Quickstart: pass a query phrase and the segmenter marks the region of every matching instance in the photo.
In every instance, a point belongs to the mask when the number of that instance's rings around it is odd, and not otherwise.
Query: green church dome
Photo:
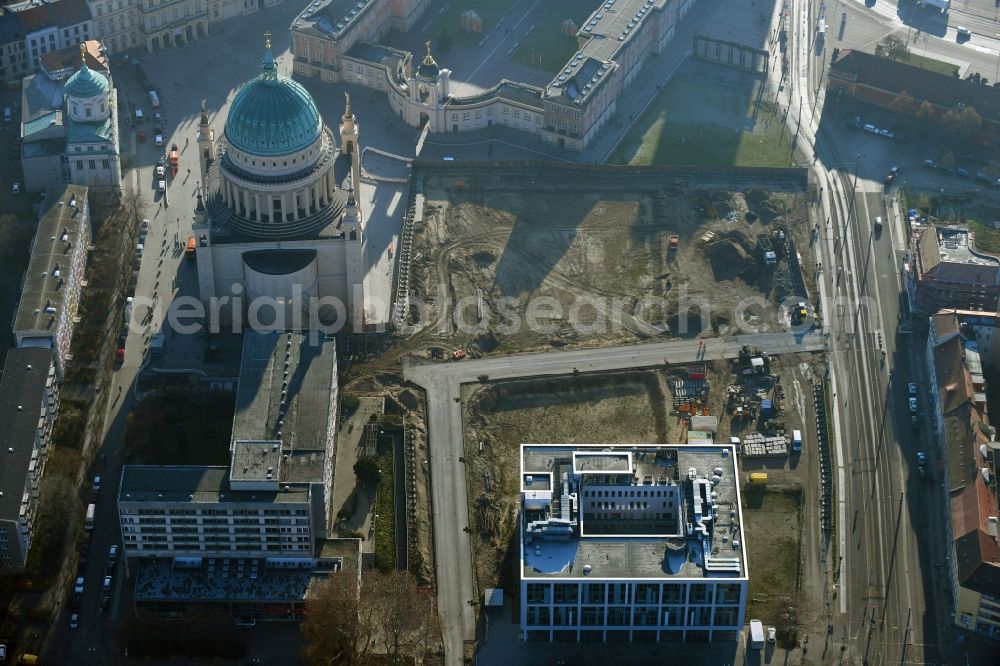
[[[108,93],[110,86],[108,78],[88,68],[85,57],[85,45],[81,45],[81,68],[71,76],[65,85],[64,91],[67,96],[79,99],[89,98]]]
[[[254,79],[244,84],[237,93],[230,108],[225,127],[225,137],[231,146],[250,154],[272,156],[291,153],[306,148],[320,136],[323,126],[319,112],[311,96],[299,83],[278,74],[268,38],[261,73]]]

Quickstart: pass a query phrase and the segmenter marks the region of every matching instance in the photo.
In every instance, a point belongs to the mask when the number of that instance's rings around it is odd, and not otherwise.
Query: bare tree
[[[320,584],[307,603],[307,615],[301,626],[301,631],[306,640],[303,657],[309,666],[352,666],[359,663],[368,650],[372,642],[370,627],[363,627],[361,621],[371,613],[362,613],[359,585],[355,577],[345,573],[330,575],[328,579]]]
[[[932,119],[936,116],[935,108],[925,99],[916,110],[916,117],[929,120]]]
[[[433,606],[431,595],[420,590],[415,577],[407,571],[396,571],[386,574],[373,576],[372,593],[376,600],[381,641],[384,652],[389,656],[391,664],[400,664],[418,656],[428,634],[432,627],[431,622]]]
[[[920,105],[906,90],[902,90],[890,103],[890,107],[898,111],[909,114],[915,113]]]
[[[883,38],[875,47],[875,55],[883,56],[892,61],[901,60],[906,60],[906,56],[908,52],[906,40],[896,34],[890,34]]]
[[[373,652],[386,654],[392,664],[409,663],[424,652],[433,627],[433,595],[418,588],[417,579],[407,572],[380,573],[373,571],[365,575],[360,587],[355,578],[345,573],[331,575],[309,599],[307,617],[300,628],[307,642],[302,655],[310,666],[352,666],[365,663]]]

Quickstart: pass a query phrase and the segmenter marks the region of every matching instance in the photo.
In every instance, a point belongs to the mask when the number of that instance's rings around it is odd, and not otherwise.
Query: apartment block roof
[[[257,503],[262,504],[305,503],[309,501],[309,491],[307,487],[294,487],[273,491],[232,491],[229,485],[229,467],[215,466],[173,466],[127,465],[123,469],[118,501],[122,503],[135,502],[161,502],[214,504],[235,503]]]
[[[998,544],[996,518],[998,514],[996,466],[997,446],[994,429],[989,424],[985,395],[976,390],[984,384],[979,357],[972,341],[966,341],[959,333],[947,337],[933,348],[935,372],[943,418],[951,517],[958,576],[961,585],[985,594],[1000,595],[1000,544]],[[949,326],[948,317],[957,322],[957,314],[941,312],[931,318],[934,326]]]
[[[3,457],[0,471],[0,520],[17,520],[28,471],[36,452],[35,443],[52,361],[52,351],[46,348],[12,348],[7,353],[0,382],[0,453]]]
[[[42,69],[51,75],[62,70],[70,70],[75,71],[80,68],[80,49],[78,45],[71,45],[61,49],[46,52],[40,56]],[[89,69],[105,75],[110,71],[107,58],[103,51],[99,40],[88,40],[84,42],[86,47],[85,58]]]
[[[289,453],[313,452],[322,457],[333,434],[336,391],[336,350],[334,339],[310,340],[310,336],[297,333],[262,333],[249,331],[244,334],[244,343],[232,436],[232,441],[280,441],[282,450]]]
[[[732,445],[562,445],[522,444],[522,578],[644,578],[653,579],[721,577],[744,578],[747,572],[736,453]],[[584,512],[594,496],[587,493],[621,485],[625,478],[629,499],[610,498],[610,511],[616,512],[614,532],[588,530],[585,526],[590,519]],[[676,518],[659,516],[657,503],[666,497],[677,498]],[[535,477],[544,481],[536,487]]]
[[[90,243],[90,225],[87,201],[88,187],[80,185],[62,185],[49,188],[42,205],[42,213],[37,230],[14,323],[14,332],[20,334],[54,334],[70,275],[71,261],[74,248],[81,243],[86,244]]]

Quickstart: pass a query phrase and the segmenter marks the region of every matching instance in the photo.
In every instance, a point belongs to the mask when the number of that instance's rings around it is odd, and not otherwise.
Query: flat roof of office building
[[[88,187],[80,185],[59,185],[49,189],[42,205],[42,214],[38,225],[14,323],[14,333],[33,333],[54,335],[66,291],[66,282],[70,275],[72,253],[77,244],[90,242],[87,200]]]
[[[523,474],[567,471],[572,475],[574,454],[605,452],[631,454],[633,483],[637,489],[656,489],[647,480],[657,482],[665,477],[674,485],[689,484],[689,472],[693,469],[697,478],[709,483],[715,508],[714,519],[708,522],[708,538],[683,536],[643,535],[580,536],[579,528],[567,539],[538,539],[526,544],[522,533],[522,578],[632,578],[643,579],[698,578],[745,578],[747,574],[744,538],[742,527],[738,472],[734,446],[727,444],[697,445],[562,445],[526,444],[522,447]],[[685,502],[682,525],[694,519],[687,504],[693,494],[682,492]],[[578,497],[583,501],[583,494],[577,487]],[[714,567],[729,567],[725,571]],[[620,462],[623,458],[611,456]]]
[[[12,348],[7,353],[0,382],[0,442],[3,448],[3,462],[0,469],[0,520],[17,520],[28,471],[34,452],[35,438],[38,431],[40,415],[52,359],[52,351],[47,348]]]
[[[308,487],[295,486],[275,491],[232,491],[229,484],[229,467],[215,466],[174,466],[126,465],[123,469],[118,502],[187,502],[211,504],[220,503],[305,503],[309,501]]]
[[[244,341],[232,436],[232,441],[280,441],[283,453],[319,452],[321,457],[333,432],[336,392],[336,356],[335,341],[320,335],[314,340],[310,340],[310,334],[247,331],[244,335]],[[308,456],[299,455],[301,464],[307,462]]]

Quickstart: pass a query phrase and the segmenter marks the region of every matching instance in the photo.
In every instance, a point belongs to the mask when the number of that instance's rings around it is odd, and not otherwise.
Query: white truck
[[[754,650],[763,649],[765,645],[765,639],[763,626],[761,621],[757,619],[751,619],[749,624],[750,628],[750,640],[749,647]]]
[[[87,508],[85,524],[85,528],[88,532],[93,529],[96,511],[96,507],[94,503],[90,503]]]
[[[793,430],[792,441],[792,452],[802,452],[802,434],[800,430]]]

